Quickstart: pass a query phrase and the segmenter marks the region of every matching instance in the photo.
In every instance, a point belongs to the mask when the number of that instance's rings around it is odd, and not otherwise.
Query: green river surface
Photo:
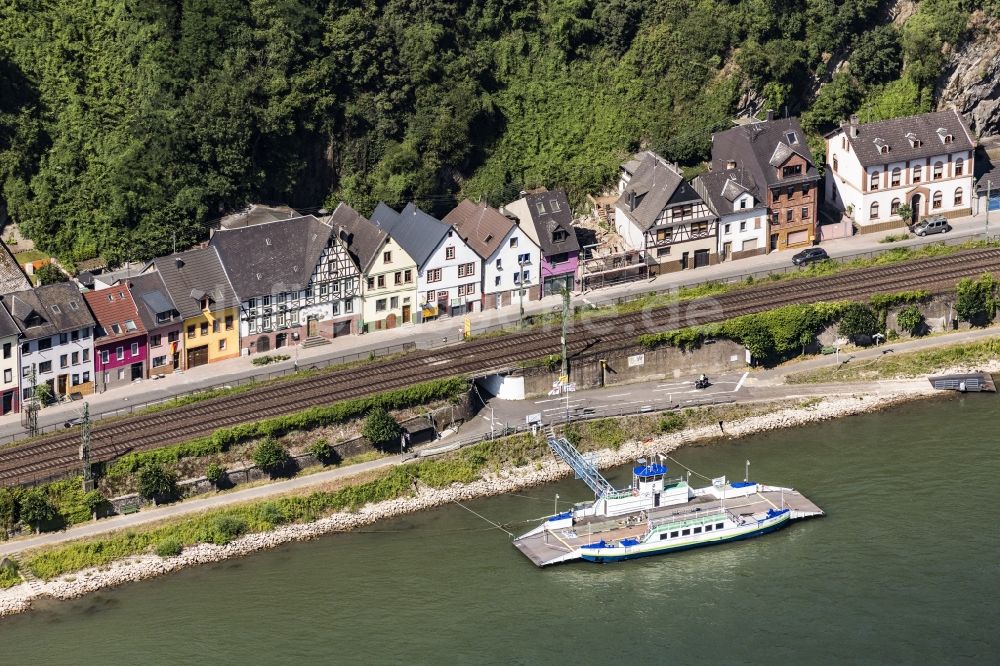
[[[0,621],[0,664],[287,663],[639,664],[738,661],[754,663],[886,663],[995,662],[1000,651],[1000,524],[996,503],[1000,474],[996,396],[970,395],[911,404],[887,411],[678,452],[677,459],[700,473],[742,478],[744,459],[751,458],[753,479],[798,488],[829,514],[754,540],[609,565],[583,563],[538,569],[510,545],[508,537],[457,505],[385,522],[363,531],[294,544],[239,560],[192,569],[68,602],[46,602],[30,613]],[[521,533],[552,509],[555,492],[565,500],[589,499],[583,483],[570,479],[515,495],[469,502],[468,507]],[[626,467],[611,474],[614,482],[627,482]]]

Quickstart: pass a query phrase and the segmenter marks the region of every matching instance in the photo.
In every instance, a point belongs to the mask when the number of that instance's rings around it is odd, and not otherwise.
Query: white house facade
[[[974,188],[974,155],[976,144],[964,120],[957,111],[948,110],[868,124],[858,124],[856,116],[826,136],[827,154],[826,201],[852,218],[859,231],[878,231],[912,224],[924,217],[937,214],[954,217],[971,214]],[[904,204],[912,211],[906,220],[898,212]]]
[[[768,226],[768,210],[766,205],[754,197],[747,175],[742,169],[703,173],[692,180],[692,186],[707,203],[718,218],[718,253],[720,261],[746,258],[767,252]]]
[[[541,249],[525,231],[517,221],[482,203],[477,204],[466,199],[445,217],[443,222],[452,226],[483,260],[482,302],[484,307],[490,310],[539,298],[541,267]]]
[[[446,315],[456,316],[481,309],[482,283],[482,260],[454,228],[434,218],[410,202],[401,213],[397,213],[381,202],[372,214],[372,221],[377,224],[399,244],[417,264],[417,287],[421,320]]]

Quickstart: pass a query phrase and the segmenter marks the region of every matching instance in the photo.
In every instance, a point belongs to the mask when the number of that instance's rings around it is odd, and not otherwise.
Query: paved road
[[[337,357],[408,343],[424,348],[460,343],[462,321],[446,318],[435,322],[337,339],[328,345],[307,349],[288,348],[287,353],[298,357],[263,369],[252,366],[248,357],[232,359],[169,376],[160,380],[146,380],[86,398],[93,415],[113,411],[192,392],[196,390],[292,369],[294,363],[302,367]],[[579,294],[574,297],[574,305],[599,304],[619,298],[657,291],[665,291],[682,286],[789,268],[793,251],[784,251],[687,271],[667,274],[648,281],[640,281]],[[874,234],[830,241],[823,244],[832,257],[845,257],[867,252],[934,243],[984,237],[985,216],[961,218],[953,221],[954,231],[948,234],[922,239],[916,237],[889,245],[877,243],[884,234]],[[518,306],[471,314],[473,331],[501,325],[513,326],[519,318]],[[58,427],[68,419],[80,415],[80,403],[52,405],[39,413],[39,424],[43,427]],[[0,444],[25,434],[19,414],[0,417]],[[524,304],[526,314],[556,311],[562,306],[560,297],[555,296]],[[1000,220],[994,220],[994,233],[1000,232]]]
[[[725,402],[738,398],[740,402],[798,398],[802,397],[856,393],[873,389],[871,384],[805,385],[782,385],[784,374],[837,364],[836,356],[821,356],[775,368],[729,373],[711,377],[713,384],[709,389],[699,391],[693,388],[693,377],[652,381],[578,392],[570,395],[570,408],[583,413],[619,413],[638,412],[647,405],[659,410],[672,405],[706,401]],[[333,480],[401,463],[399,455],[259,486],[196,498],[123,516],[117,516],[76,526],[66,530],[8,542],[0,542],[0,557],[25,551],[31,548],[97,535],[232,504],[274,496],[323,484]],[[460,440],[488,433],[492,423],[495,428],[524,423],[526,415],[541,412],[545,419],[561,415],[565,408],[564,398],[542,398],[520,401],[490,400],[480,415],[464,425],[453,439]],[[889,348],[899,353],[980,340],[1000,335],[1000,326],[908,341],[842,355],[841,361],[851,356],[850,363],[864,362],[883,357]],[[924,379],[898,382],[878,382],[880,388],[891,389],[923,384]]]

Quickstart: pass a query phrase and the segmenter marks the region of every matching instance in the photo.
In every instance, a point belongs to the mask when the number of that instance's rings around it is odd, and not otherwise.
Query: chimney
[[[767,109],[766,112],[766,121],[773,121],[774,119],[774,113],[773,109]]]
[[[853,138],[857,138],[859,134],[858,119],[858,115],[851,115],[849,121],[849,135]]]
[[[630,190],[629,195],[628,204],[630,212],[635,210],[636,204],[636,196],[634,190]]]
[[[175,257],[175,266],[178,270],[182,268],[184,264],[183,260],[181,258],[177,257],[176,259]]]

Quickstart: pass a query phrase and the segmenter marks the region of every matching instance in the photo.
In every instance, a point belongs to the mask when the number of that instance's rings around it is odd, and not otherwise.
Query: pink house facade
[[[129,289],[124,285],[117,285],[110,288],[85,294],[85,298],[98,324],[94,340],[95,389],[102,392],[111,388],[126,385],[146,377],[148,369],[148,344],[147,333]]]

